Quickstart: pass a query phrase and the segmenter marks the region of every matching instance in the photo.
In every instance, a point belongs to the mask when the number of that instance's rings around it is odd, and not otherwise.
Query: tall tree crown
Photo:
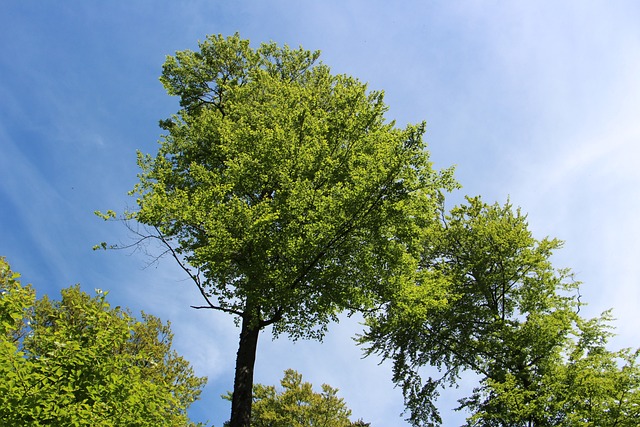
[[[180,97],[181,111],[160,125],[166,130],[157,156],[139,155],[140,182],[136,187],[139,210],[131,215],[139,222],[154,227],[176,257],[195,279],[209,306],[240,315],[250,313],[255,322],[274,325],[275,332],[287,332],[293,337],[322,335],[324,326],[341,310],[367,307],[399,286],[415,269],[411,251],[416,249],[424,226],[433,221],[441,190],[455,187],[450,170],[438,173],[433,170],[422,138],[424,123],[400,128],[386,121],[382,92],[368,91],[365,84],[352,77],[331,74],[329,68],[318,61],[319,53],[266,43],[255,49],[237,35],[226,38],[214,35],[201,42],[199,52],[183,51],[166,59],[161,80],[169,93]]]

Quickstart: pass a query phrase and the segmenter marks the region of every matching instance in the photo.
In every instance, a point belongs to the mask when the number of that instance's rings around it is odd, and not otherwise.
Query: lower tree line
[[[140,319],[119,307],[112,307],[106,300],[107,292],[97,289],[92,297],[75,286],[62,290],[60,300],[52,300],[46,296],[37,299],[32,286],[22,286],[19,273],[13,272],[5,259],[0,257],[0,379],[0,426],[175,427],[204,427],[204,423],[191,422],[186,411],[198,398],[207,379],[196,376],[189,363],[172,349],[172,335],[170,325],[151,315],[143,313]],[[323,426],[328,427],[368,427],[364,421],[350,421],[351,412],[342,398],[337,397],[337,389],[322,384],[322,392],[315,392],[297,371],[287,370],[281,382],[282,392],[272,386],[255,384],[252,426],[259,427]]]
[[[529,230],[525,215],[510,205],[487,204],[478,198],[468,198],[466,203],[454,208],[429,230],[432,244],[426,249],[413,286],[404,288],[391,302],[366,316],[366,330],[357,338],[367,354],[392,361],[394,381],[403,391],[409,423],[415,426],[437,426],[443,422],[437,403],[440,390],[455,385],[463,371],[477,374],[481,380],[468,396],[460,398],[458,409],[469,414],[465,427],[637,426],[640,421],[640,374],[638,349],[609,350],[608,341],[613,334],[609,310],[597,318],[580,317],[581,303],[579,286],[569,270],[553,268],[550,258],[563,243],[555,239],[536,240]],[[171,348],[172,336],[169,325],[144,312],[140,320],[119,307],[112,308],[106,300],[107,293],[99,290],[91,297],[76,286],[63,290],[59,302],[45,296],[37,300],[32,286],[23,286],[4,258],[0,260],[0,376],[0,421],[1,425],[64,426],[197,426],[188,419],[187,409],[197,399],[207,379],[197,377],[188,362]],[[351,412],[332,386],[324,385],[319,393],[294,370],[286,370],[279,392],[274,386],[253,385],[252,427],[366,426],[365,421],[350,421]]]

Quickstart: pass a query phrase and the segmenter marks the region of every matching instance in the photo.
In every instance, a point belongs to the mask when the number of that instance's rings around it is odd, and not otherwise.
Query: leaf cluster
[[[186,410],[199,395],[206,379],[196,377],[188,362],[171,350],[172,336],[169,326],[152,315],[143,314],[141,321],[118,307],[112,308],[106,300],[106,292],[98,291],[93,298],[76,286],[63,290],[59,301],[50,300],[47,295],[37,300],[33,288],[21,285],[17,274],[12,272],[4,259],[0,257],[0,315],[2,319],[0,334],[0,413],[0,425],[59,426],[176,426],[194,425],[188,421]]]

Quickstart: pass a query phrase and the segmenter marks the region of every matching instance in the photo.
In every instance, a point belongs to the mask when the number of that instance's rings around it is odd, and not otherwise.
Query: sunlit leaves
[[[61,300],[55,301],[45,297],[36,300],[32,289],[21,285],[4,260],[0,258],[0,315],[3,320],[0,338],[0,374],[4,380],[0,384],[0,425],[57,426],[181,426],[190,425],[185,411],[198,396],[205,380],[195,377],[189,364],[171,349],[172,336],[168,326],[155,317],[143,314],[142,320],[138,321],[127,312],[110,306],[106,300],[106,294],[98,290],[94,298],[82,292],[78,286],[63,290]]]
[[[284,377],[281,381],[281,391],[275,387],[258,384],[254,385],[254,402],[252,412],[252,427],[348,427],[353,425],[349,419],[351,412],[347,407],[343,399],[337,396],[338,390],[323,383],[321,392],[314,391],[310,383],[302,381],[302,375],[291,369],[285,371]]]
[[[570,271],[553,267],[549,258],[562,243],[552,239],[535,240],[528,228],[526,217],[509,205],[489,205],[476,198],[469,198],[466,204],[453,208],[438,227],[432,227],[425,244],[421,269],[445,283],[439,305],[434,292],[424,292],[419,283],[414,291],[404,291],[404,297],[394,300],[379,317],[369,319],[370,330],[360,340],[369,346],[368,353],[375,353],[394,361],[394,381],[402,386],[411,424],[428,426],[440,424],[440,417],[436,403],[439,387],[456,383],[459,373],[466,370],[475,372],[482,379],[471,395],[460,400],[460,409],[470,410],[469,426],[542,426],[631,425],[637,422],[638,377],[637,354],[629,351],[610,352],[605,347],[610,334],[607,328],[608,317],[586,320],[579,317],[578,284],[572,281]],[[419,372],[420,367],[436,367],[441,373],[425,380]]]
[[[424,124],[401,129],[386,121],[382,92],[368,90],[367,85],[352,77],[332,74],[327,66],[318,61],[319,53],[267,43],[254,49],[237,35],[229,37],[211,36],[199,44],[199,52],[183,51],[167,59],[161,80],[170,94],[180,96],[182,109],[161,125],[166,131],[156,156],[139,155],[140,182],[136,187],[139,209],[132,215],[138,222],[153,227],[198,277],[200,289],[221,307],[240,314],[248,305],[260,308],[260,318],[273,325],[275,333],[285,332],[294,338],[305,336],[321,337],[326,324],[341,310],[369,308],[399,289],[403,280],[412,280],[412,267],[423,226],[434,221],[441,192],[455,187],[450,171],[436,172],[432,169],[422,137]]]

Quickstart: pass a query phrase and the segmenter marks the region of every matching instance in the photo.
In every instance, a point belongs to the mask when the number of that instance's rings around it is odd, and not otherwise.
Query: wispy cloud
[[[93,209],[120,209],[133,202],[125,195],[135,180],[135,149],[153,153],[158,135],[157,121],[176,111],[177,100],[165,96],[157,80],[165,53],[196,46],[196,40],[208,34],[239,32],[256,43],[269,40],[323,50],[323,59],[337,72],[346,72],[369,82],[372,89],[385,89],[390,115],[400,123],[428,120],[428,140],[437,166],[457,165],[464,192],[502,201],[509,197],[524,209],[537,236],[552,235],[568,241],[557,257],[558,266],[574,267],[593,313],[612,306],[621,335],[616,345],[638,344],[639,243],[640,126],[637,117],[640,106],[640,6],[635,1],[586,2],[405,2],[402,7],[385,2],[192,2],[163,6],[151,1],[124,6],[84,5],[81,1],[54,7],[25,3],[0,6],[0,34],[7,42],[0,63],[0,145],[0,189],[1,249],[21,259],[23,273],[36,279],[45,291],[81,281],[85,286],[112,289],[110,300],[172,320],[178,349],[196,365],[199,373],[211,376],[207,397],[216,411],[226,404],[217,398],[231,387],[238,332],[227,316],[188,309],[199,295],[169,264],[141,270],[147,260],[137,255],[92,253],[89,248],[99,241],[126,238],[125,229],[93,219]],[[401,393],[391,385],[389,367],[372,358],[360,361],[361,352],[349,338],[360,329],[353,319],[332,326],[324,343],[271,341],[266,333],[259,346],[257,381],[276,384],[285,368],[295,368],[318,387],[324,381],[339,389],[357,416],[378,425],[400,425]],[[208,416],[219,426],[227,417],[226,408]],[[448,408],[455,406],[456,393],[443,397]]]

